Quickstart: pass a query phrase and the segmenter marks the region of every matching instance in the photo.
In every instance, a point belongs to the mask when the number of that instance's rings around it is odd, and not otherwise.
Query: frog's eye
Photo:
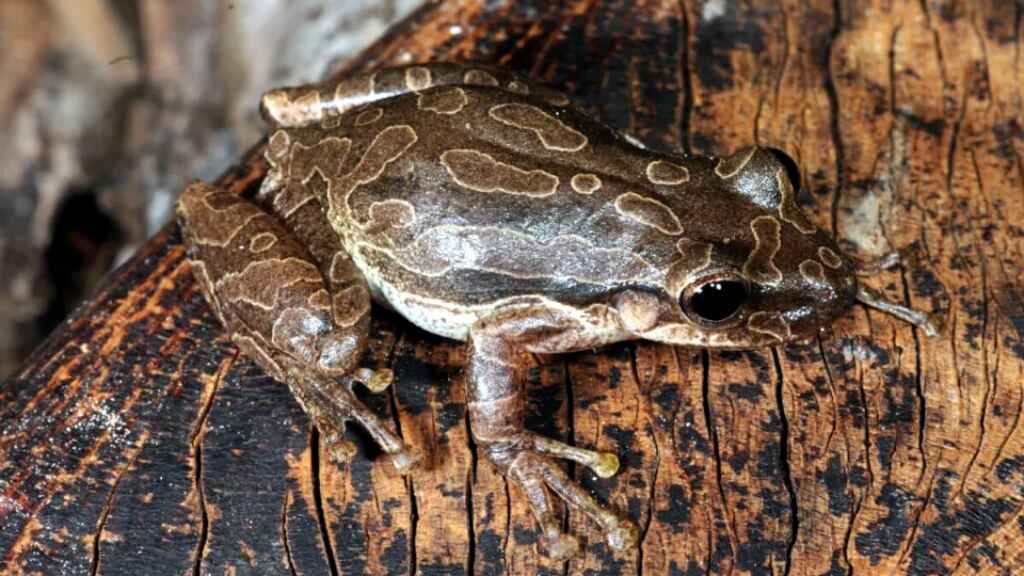
[[[710,326],[723,324],[736,317],[739,312],[746,302],[749,294],[747,283],[739,278],[727,276],[707,279],[693,284],[684,291],[681,297],[680,305],[687,315],[697,323]]]

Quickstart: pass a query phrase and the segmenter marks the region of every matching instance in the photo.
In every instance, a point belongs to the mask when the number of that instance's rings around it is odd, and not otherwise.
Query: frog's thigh
[[[276,219],[245,199],[198,182],[187,189],[178,203],[178,211],[194,272],[207,298],[231,334],[245,335],[248,354],[271,374],[281,379],[287,370],[296,369],[324,376],[340,376],[355,368],[364,348],[368,334],[369,296],[364,283],[343,254],[325,267],[331,276],[326,278],[308,250]]]

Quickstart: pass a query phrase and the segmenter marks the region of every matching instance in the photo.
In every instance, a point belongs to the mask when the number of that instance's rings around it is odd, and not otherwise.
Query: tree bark
[[[349,466],[330,466],[316,434],[284,386],[268,378],[229,343],[193,283],[175,225],[167,225],[0,388],[0,553],[12,573],[553,574],[1013,574],[1024,570],[1024,429],[1024,231],[1021,28],[1022,5],[998,0],[676,1],[573,0],[562,2],[469,0],[429,4],[392,30],[345,72],[407,61],[476,60],[499,62],[564,90],[599,117],[657,149],[722,155],[752,141],[787,152],[799,167],[805,211],[864,259],[906,248],[903,265],[865,281],[897,301],[948,315],[946,333],[932,340],[904,323],[858,307],[810,345],[721,354],[642,343],[540,359],[528,373],[530,428],[584,446],[616,451],[624,466],[608,481],[572,468],[569,472],[640,525],[644,536],[636,552],[612,554],[590,521],[572,514],[565,523],[585,539],[584,554],[563,566],[539,554],[535,527],[523,497],[474,451],[465,426],[464,346],[419,331],[397,316],[376,313],[370,364],[393,367],[397,379],[390,392],[366,400],[426,454],[425,466],[405,479],[393,475],[366,441]],[[241,194],[255,190],[266,169],[257,147],[217,182]]]

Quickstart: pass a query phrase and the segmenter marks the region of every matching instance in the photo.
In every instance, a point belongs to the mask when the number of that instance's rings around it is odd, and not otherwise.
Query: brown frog
[[[379,392],[391,384],[391,372],[359,367],[368,336],[371,300],[394,310],[425,331],[469,342],[468,387],[470,429],[481,453],[526,494],[551,556],[565,558],[579,550],[576,537],[562,532],[550,494],[596,521],[615,550],[636,544],[636,525],[602,505],[563,472],[554,459],[570,459],[607,478],[618,471],[617,456],[564,444],[524,429],[524,398],[517,374],[526,353],[565,353],[636,338],[691,347],[737,349],[771,346],[814,336],[858,300],[887,310],[933,333],[927,316],[885,301],[857,283],[854,263],[799,211],[783,165],[768,151],[749,147],[727,158],[683,157],[649,151],[585,114],[562,94],[497,67],[431,63],[384,70],[333,83],[270,91],[262,98],[262,111],[272,129],[265,155],[272,168],[253,202],[198,182],[187,188],[177,209],[195,275],[209,303],[241,350],[275,378],[285,382],[323,435],[332,458],[343,462],[353,450],[342,434],[346,419],[360,422],[403,473],[417,461],[414,451],[352,394],[353,381]]]

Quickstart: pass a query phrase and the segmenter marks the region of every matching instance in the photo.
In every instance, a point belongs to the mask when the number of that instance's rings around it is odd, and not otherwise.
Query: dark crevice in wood
[[[199,576],[202,572],[202,564],[208,540],[209,530],[209,518],[207,509],[203,479],[203,457],[202,444],[204,436],[204,429],[221,383],[230,368],[237,362],[240,353],[236,348],[230,360],[221,367],[211,385],[211,389],[208,397],[200,410],[195,424],[190,432],[190,444],[193,448],[192,451],[193,469],[195,476],[194,483],[200,510],[200,528],[193,568],[193,576]]]
[[[410,504],[409,567],[409,574],[417,574],[417,546],[416,542],[419,517],[414,483],[411,474],[403,478]],[[390,412],[397,436],[405,441],[402,430],[395,386],[400,384],[396,382],[387,390]],[[399,330],[395,329],[391,345],[388,350],[385,361],[387,366],[394,370],[395,355],[401,341],[406,335]],[[428,454],[420,454],[422,459],[419,465],[424,467],[428,459]],[[470,545],[471,549],[476,544],[471,541]]]
[[[1009,430],[1000,443],[992,462],[998,462],[1002,461],[1004,452],[1007,444],[1013,436],[1019,425],[1024,407],[1024,394],[1019,395],[1013,422]],[[993,338],[995,357],[995,364],[992,373],[993,385],[992,383],[993,395],[998,386],[999,363],[1001,356],[999,353],[1000,338]],[[984,194],[984,187],[982,183],[982,178],[981,169],[978,164],[976,153],[972,150],[968,150],[971,161],[975,179]],[[1004,268],[1003,273],[1004,279],[1007,275]],[[1024,175],[1024,168],[1019,172]],[[1015,299],[1019,302],[1021,301],[1014,295]]]
[[[832,198],[831,211],[831,227],[833,237],[838,238],[838,213],[845,181],[846,172],[840,125],[840,109],[838,92],[835,82],[835,74],[832,63],[834,46],[842,31],[842,23],[841,0],[834,0],[833,26],[826,49],[826,62],[825,89],[829,101],[830,115],[830,133],[835,152],[836,178],[836,187]]]
[[[916,541],[917,534],[920,528],[922,516],[929,506],[934,492],[934,485],[939,476],[936,474],[929,479],[928,487],[924,494],[923,500],[921,504],[913,514],[913,521],[909,531],[909,537],[901,552],[898,564],[902,565],[905,559],[907,554],[911,553],[912,547],[912,543]],[[922,466],[922,470],[918,478],[918,482],[923,481],[926,466]],[[895,335],[891,346],[895,349],[897,345]]]
[[[476,481],[477,461],[477,448],[472,438],[472,432],[468,408],[464,418],[468,448],[470,455],[470,465],[467,471],[465,486],[465,494],[468,540],[467,574],[475,574],[476,551],[477,539],[475,531],[474,494],[474,485]]]
[[[504,537],[503,536],[502,549],[503,557],[506,561],[509,558],[508,551],[509,544],[512,539],[512,530],[511,523],[512,509],[510,489],[508,479],[504,474],[500,475],[503,484],[506,507]]]
[[[410,504],[410,554],[409,575],[414,576],[417,572],[417,548],[416,541],[418,528],[419,516],[414,484],[411,476],[406,476],[405,483]]]
[[[650,438],[654,452],[654,471],[648,483],[647,515],[641,519],[637,519],[641,532],[636,546],[637,560],[637,573],[642,576],[644,561],[644,543],[652,520],[654,509],[656,481],[659,463],[659,451],[655,434],[651,434]],[[629,354],[630,368],[637,391],[638,398],[648,396],[649,391],[641,386],[641,380],[637,366],[636,343],[629,343]],[[637,417],[634,425],[638,435],[642,430],[639,417],[639,411],[642,407],[642,403],[638,401],[637,408]],[[638,521],[642,520],[642,524]]]
[[[792,558],[798,534],[799,524],[799,511],[796,491],[792,473],[789,450],[790,434],[789,422],[785,410],[783,390],[785,384],[783,371],[777,348],[772,348],[771,352],[776,373],[775,398],[779,412],[780,424],[780,466],[783,483],[787,491],[790,508],[790,534],[787,540],[787,545],[783,575],[790,575],[792,567]]]
[[[722,475],[723,464],[721,454],[717,429],[713,417],[714,413],[711,405],[710,392],[710,353],[706,349],[701,351],[702,373],[702,400],[703,414],[709,437],[711,441],[715,471],[715,482],[722,508],[723,515],[727,516],[727,505]],[[730,539],[734,537],[735,531],[730,529]],[[726,517],[724,521],[731,527],[732,523]],[[735,546],[735,541],[730,543]]]
[[[688,12],[685,0],[681,0],[680,5],[682,30],[680,42],[682,46],[681,55],[681,73],[683,77],[683,95],[682,116],[680,125],[681,135],[680,140],[683,152],[687,156],[692,156],[692,149],[690,143],[690,129],[693,106],[693,83],[690,62],[690,44],[689,40],[691,31]]]
[[[320,434],[316,427],[311,427],[310,438],[309,442],[311,451],[310,472],[312,483],[313,499],[315,503],[316,515],[321,538],[331,575],[336,576],[340,574],[337,560],[325,514],[325,504],[321,484],[320,448],[321,444]]]
[[[874,485],[875,475],[871,457],[872,447],[870,425],[870,414],[867,394],[864,381],[864,369],[860,368],[857,375],[857,391],[861,408],[861,413],[863,433],[864,452],[863,456],[864,464],[867,475],[867,481],[849,519],[849,523],[845,540],[844,553],[853,575],[853,565],[848,555],[849,547],[860,513],[864,506],[864,501],[871,492]],[[871,315],[868,311],[866,318],[869,334],[874,334],[875,330],[871,320]]]
[[[196,549],[196,555],[193,567],[193,576],[199,576],[202,572],[202,563],[208,539],[209,521],[204,492],[202,484],[202,446],[196,446],[193,450],[193,455],[194,469],[196,473],[196,487],[200,509],[200,531],[199,538]]]
[[[924,386],[922,359],[921,332],[917,326],[912,326],[911,330],[914,342],[915,390],[918,402],[918,424],[917,446],[922,458],[922,463],[919,482],[923,477],[929,465],[925,448],[926,438],[926,416],[927,404]],[[910,289],[906,270],[901,268],[900,274],[903,290],[903,299],[907,306],[911,306]],[[958,370],[955,376],[960,389],[960,376]]]
[[[114,498],[117,492],[124,475],[134,464],[148,439],[145,435],[140,439],[140,444],[137,448],[135,453],[123,468],[119,470],[116,475],[107,498],[102,509],[100,518],[97,523],[97,527],[91,543],[92,548],[91,552],[92,556],[90,575],[95,576],[98,574],[100,563],[100,550],[101,538],[111,511]]]
[[[852,576],[853,572],[853,566],[849,554],[849,548],[851,540],[853,537],[853,528],[854,524],[853,519],[859,511],[864,499],[861,497],[856,499],[851,502],[851,518],[846,527],[843,537],[843,546],[841,551],[846,570],[846,576]],[[826,377],[828,380],[831,392],[833,396],[833,402],[835,402],[835,377],[827,356],[825,352],[824,343],[820,335],[817,339],[819,352]],[[831,446],[832,436],[834,432],[840,416],[837,409],[835,413],[833,425],[828,440],[825,445],[826,450]],[[849,485],[848,478],[844,483],[843,489],[845,490]],[[847,458],[850,452],[846,451]],[[849,459],[847,463],[849,466]]]
[[[298,576],[291,550],[289,542],[288,523],[288,510],[291,498],[291,491],[287,491],[283,502],[281,520],[281,526],[282,538],[286,561],[290,572],[294,576]]]
[[[654,452],[654,467],[652,475],[648,483],[648,492],[647,513],[643,520],[640,537],[637,544],[637,566],[638,574],[642,574],[644,562],[644,544],[653,518],[656,499],[656,490],[658,473],[660,465],[660,449],[657,442],[657,436],[653,433],[649,435]],[[634,381],[637,387],[638,395],[642,396],[649,404],[651,388],[641,386],[635,343],[630,348],[630,360]],[[636,424],[639,433],[640,423],[638,417]],[[638,409],[642,407],[642,403],[638,403]]]
[[[568,364],[563,355],[562,364],[563,380],[565,384],[566,422],[566,443],[571,446],[576,446],[575,421],[575,400],[573,392],[573,383],[568,368]],[[568,504],[563,506],[562,530],[567,533],[570,531],[570,512]],[[574,481],[578,481],[576,464],[571,460],[563,459],[567,467],[567,473]],[[580,514],[582,523],[587,521],[585,515]],[[568,570],[569,563],[565,562],[563,570]],[[539,534],[543,536],[542,531],[536,526]]]

